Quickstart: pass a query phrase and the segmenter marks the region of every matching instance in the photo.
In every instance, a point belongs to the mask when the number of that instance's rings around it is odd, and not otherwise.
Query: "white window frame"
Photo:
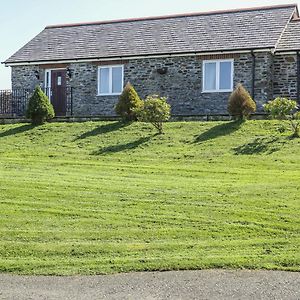
[[[124,65],[104,65],[98,67],[98,96],[110,96],[119,95],[123,92],[122,91],[118,93],[113,93],[112,90],[112,69],[116,67],[121,67],[122,69],[122,89],[124,85]],[[100,90],[100,70],[104,68],[108,68],[109,70],[109,93],[101,93]]]
[[[221,59],[217,60],[204,60],[203,63],[202,70],[203,68],[202,75],[202,92],[205,93],[214,93],[227,92],[231,92],[233,91],[234,71],[234,59]],[[231,88],[229,89],[220,89],[220,64],[223,62],[231,62]],[[216,63],[216,89],[214,90],[206,90],[205,87],[205,65],[209,63]]]

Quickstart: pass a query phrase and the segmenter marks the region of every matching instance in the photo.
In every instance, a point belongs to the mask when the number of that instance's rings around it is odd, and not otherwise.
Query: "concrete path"
[[[36,277],[20,276],[0,275],[0,299],[8,300],[13,299],[23,300],[24,299],[62,299],[66,300],[70,299],[74,300],[93,299],[172,299],[207,299],[211,300],[218,299],[268,299],[289,300],[300,299],[300,273],[279,272],[269,271],[238,271],[207,270],[203,271],[195,271],[136,273],[101,276],[50,277],[40,276]]]

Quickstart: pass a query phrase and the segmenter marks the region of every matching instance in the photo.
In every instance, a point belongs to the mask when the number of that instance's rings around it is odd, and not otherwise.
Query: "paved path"
[[[104,276],[47,277],[36,277],[0,275],[0,299],[16,299],[20,300],[27,299],[62,299],[66,300],[70,299],[74,300],[93,299],[172,299],[207,299],[211,300],[218,299],[269,299],[287,300],[300,299],[300,273],[279,272],[269,271],[238,271],[206,270],[204,271],[198,271],[135,273]]]

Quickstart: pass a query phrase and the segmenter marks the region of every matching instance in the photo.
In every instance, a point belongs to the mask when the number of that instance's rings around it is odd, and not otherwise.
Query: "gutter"
[[[254,101],[255,97],[255,82],[256,78],[255,74],[256,66],[256,57],[254,51],[251,51],[252,59],[252,98]]]
[[[41,60],[31,61],[7,62],[0,62],[6,66],[36,65],[59,63],[65,63],[88,62],[103,61],[124,60],[133,59],[156,58],[180,57],[185,56],[196,56],[229,54],[233,54],[248,53],[252,51],[255,52],[266,52],[271,51],[274,49],[273,47],[269,48],[262,47],[260,48],[238,49],[231,49],[210,51],[186,52],[171,53],[151,54],[135,55],[119,56],[105,57],[101,57],[89,58],[91,57],[75,59],[74,58],[66,59]]]
[[[293,54],[297,53],[300,49],[298,48],[294,49],[290,49],[282,50],[276,50],[275,55],[278,54],[278,55],[281,54]]]
[[[297,53],[297,101],[299,105],[300,103],[300,98],[299,100],[300,96],[300,53],[298,50]]]

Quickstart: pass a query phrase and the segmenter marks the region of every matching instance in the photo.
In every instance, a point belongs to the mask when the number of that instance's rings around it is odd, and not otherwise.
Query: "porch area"
[[[24,118],[26,114],[26,110],[28,105],[29,100],[34,91],[35,90],[29,89],[12,89],[10,90],[0,90],[0,118]],[[43,90],[48,97],[54,108],[55,115],[61,117],[69,117],[73,116],[73,87],[60,87],[55,89],[53,88],[43,88]]]

